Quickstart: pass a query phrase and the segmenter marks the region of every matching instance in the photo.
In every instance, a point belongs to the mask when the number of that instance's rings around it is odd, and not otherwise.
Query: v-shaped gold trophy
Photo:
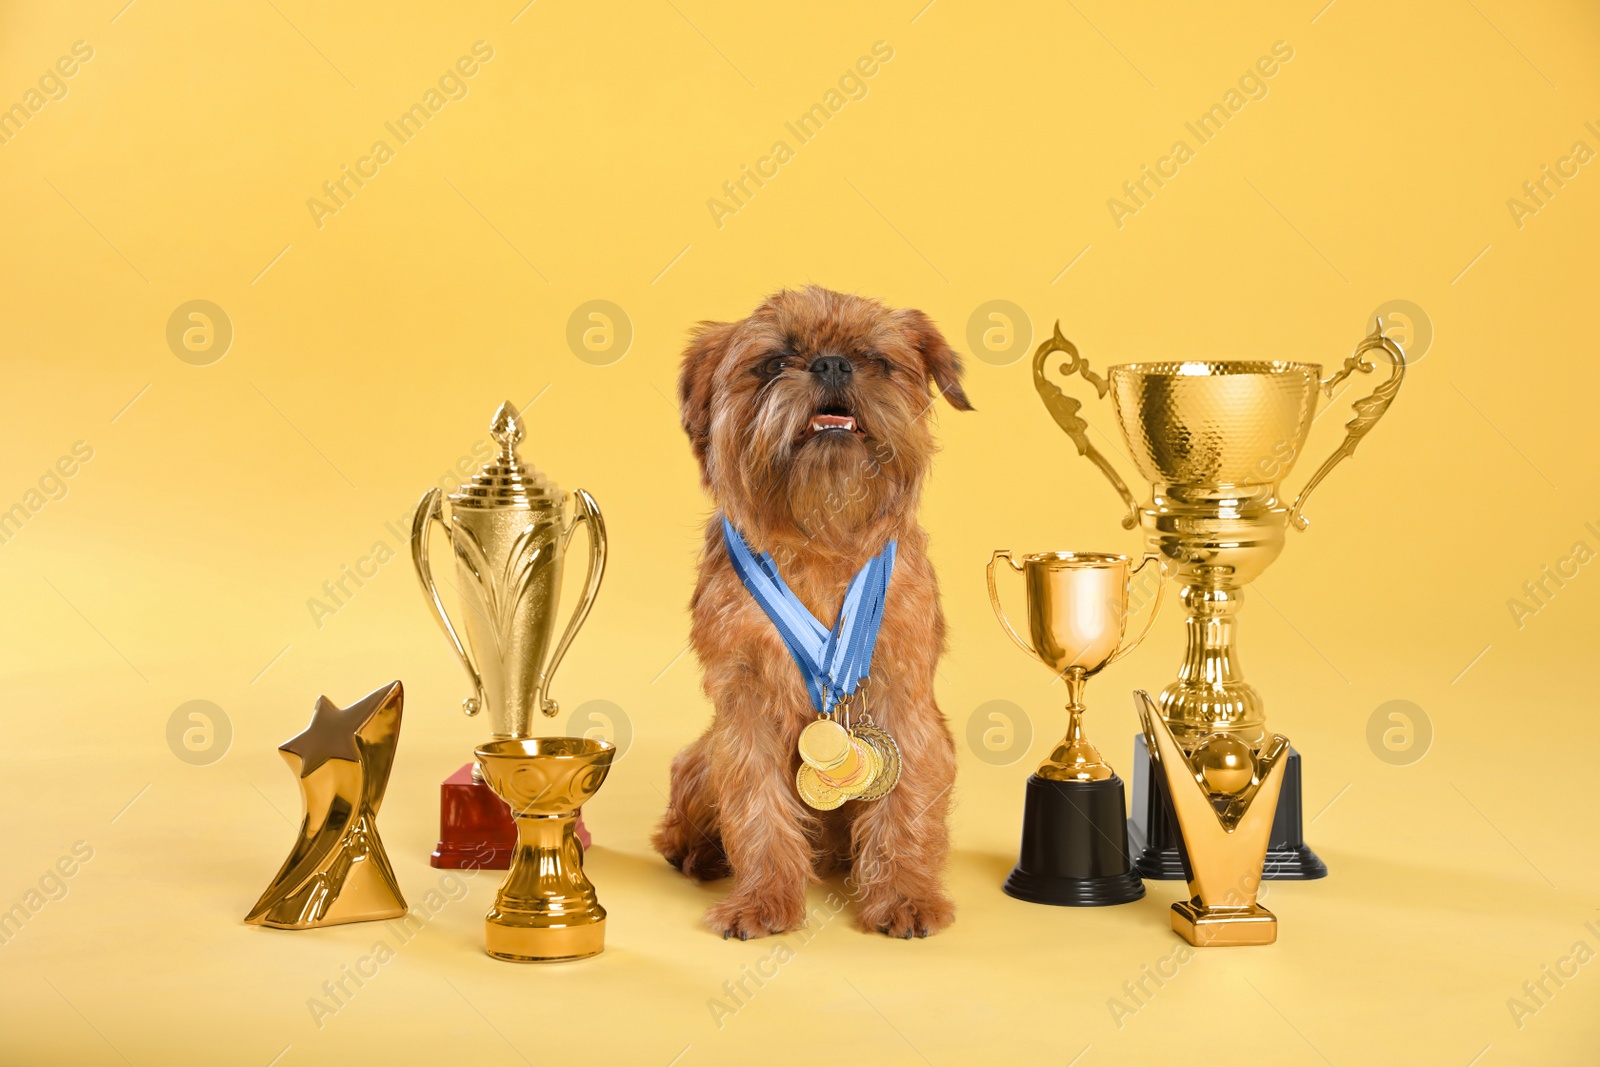
[[[1020,563],[1006,550],[996,550],[985,570],[991,602],[1001,626],[1017,646],[1066,683],[1069,721],[1066,735],[1027,782],[1020,860],[1002,887],[1009,895],[1031,902],[1070,906],[1100,906],[1126,903],[1143,897],[1143,883],[1132,869],[1126,837],[1126,806],[1123,783],[1085,735],[1083,690],[1088,679],[1127,654],[1144,639],[1160,607],[1160,588],[1139,635],[1125,642],[1132,581],[1141,570],[1160,561],[1150,556],[1135,570],[1126,555],[1089,552],[1049,552],[1026,555]],[[1003,560],[1024,578],[1029,639],[1020,636],[1004,613],[995,579],[996,565]]]
[[[1135,705],[1154,764],[1164,774],[1181,834],[1181,851],[1191,899],[1172,904],[1171,922],[1175,931],[1193,946],[1269,945],[1276,940],[1277,920],[1273,913],[1256,902],[1289,750],[1288,738],[1273,733],[1256,752],[1234,734],[1219,732],[1202,737],[1187,753],[1147,692],[1135,690]]]

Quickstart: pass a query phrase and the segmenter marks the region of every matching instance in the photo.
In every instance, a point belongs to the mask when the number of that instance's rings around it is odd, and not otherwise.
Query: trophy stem
[[[576,811],[555,815],[518,815],[517,820],[518,841],[509,872],[486,919],[486,949],[492,957],[517,962],[546,962],[581,958],[598,954],[603,949],[606,914],[582,868],[583,849],[575,834]]]
[[[1184,586],[1180,595],[1185,611],[1186,652],[1177,680],[1164,688],[1159,697],[1160,709],[1180,745],[1189,752],[1202,736],[1219,732],[1232,734],[1258,750],[1266,737],[1264,703],[1258,691],[1241,677],[1235,640],[1241,592],[1237,587],[1220,583]]]
[[[1083,714],[1086,709],[1082,699],[1087,673],[1083,668],[1075,667],[1066,671],[1062,676],[1067,685],[1069,722],[1067,733],[1036,772],[1039,777],[1052,781],[1075,782],[1105,781],[1114,777],[1114,772],[1101,756],[1096,747],[1086,738],[1083,726]]]
[[[1080,722],[1082,713],[1085,709],[1083,702],[1083,691],[1087,679],[1087,675],[1083,668],[1076,667],[1068,669],[1063,675],[1068,695],[1067,710],[1071,713],[1074,724]]]

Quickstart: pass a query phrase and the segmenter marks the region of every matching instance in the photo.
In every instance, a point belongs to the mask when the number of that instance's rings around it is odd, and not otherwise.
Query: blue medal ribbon
[[[820,714],[828,715],[841,697],[850,697],[869,674],[895,557],[896,542],[891,540],[879,554],[871,558],[851,580],[835,626],[830,629],[816,619],[783,580],[770,553],[755,554],[733,524],[723,516],[725,546],[733,568],[754,599],[770,619],[804,676],[812,704]]]

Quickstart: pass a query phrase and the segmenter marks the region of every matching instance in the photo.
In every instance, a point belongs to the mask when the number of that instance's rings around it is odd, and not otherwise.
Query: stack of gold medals
[[[802,730],[797,745],[802,762],[795,777],[800,798],[814,810],[834,810],[849,800],[875,800],[884,796],[896,786],[902,769],[899,747],[889,734],[874,723],[866,710],[852,722],[849,696],[841,697],[833,706],[831,715],[822,715]],[[868,681],[863,679],[861,691],[863,706]]]

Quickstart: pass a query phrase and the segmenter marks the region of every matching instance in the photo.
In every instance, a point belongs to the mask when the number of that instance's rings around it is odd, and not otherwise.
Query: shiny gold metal
[[[402,716],[403,689],[397,680],[346,708],[339,708],[324,696],[318,698],[311,722],[305,731],[281,745],[279,751],[298,779],[304,810],[300,831],[287,860],[245,919],[246,923],[284,929],[307,929],[343,923],[392,918],[406,914],[407,907],[377,831],[376,820],[394,758]]]
[[[869,747],[879,768],[871,780],[865,784],[855,799],[866,801],[878,799],[890,792],[898,782],[902,771],[902,757],[897,743],[889,733],[878,726],[868,717],[864,717],[853,725],[853,733]]]
[[[808,764],[802,763],[796,773],[796,786],[798,794],[806,805],[814,810],[823,811],[835,810],[851,798],[840,789],[832,784],[819,772]]]
[[[472,682],[473,695],[462,703],[467,715],[475,715],[486,703],[494,739],[531,737],[535,710],[548,717],[557,714],[559,704],[549,695],[552,677],[592,606],[605,572],[607,541],[603,518],[593,498],[581,488],[575,492],[575,513],[570,522],[565,519],[566,495],[536,469],[524,465],[516,450],[525,433],[517,410],[507,401],[495,413],[490,430],[501,451],[450,498],[451,512],[447,522],[438,488],[424,493],[414,514],[411,540],[413,561],[430,610]],[[446,612],[429,564],[428,537],[430,520],[447,532],[456,558],[456,573],[464,612],[466,645]],[[565,629],[551,651],[567,546],[581,524],[589,529],[589,556],[586,583]]]
[[[851,700],[843,697],[832,707],[830,716],[818,718],[803,729],[797,743],[801,763],[796,772],[796,789],[804,803],[816,810],[834,810],[848,800],[876,800],[886,795],[898,783],[902,764],[900,751],[892,736],[875,724],[865,710],[852,721]],[[858,691],[865,706],[865,686]]]
[[[1087,679],[1132,651],[1148,633],[1160,606],[1164,583],[1158,582],[1156,600],[1139,635],[1124,644],[1131,586],[1134,578],[1152,563],[1161,566],[1158,557],[1150,556],[1132,570],[1127,556],[1103,553],[1051,552],[1028,555],[1019,563],[1008,550],[995,550],[985,570],[992,608],[1005,631],[1020,648],[1063,679],[1067,686],[1069,723],[1066,735],[1036,771],[1041,778],[1057,781],[1102,781],[1115,774],[1083,732],[1082,718],[1085,707],[1082,696]],[[1024,640],[1013,627],[1002,607],[995,579],[995,565],[1002,560],[1024,577],[1030,640]]]
[[[852,738],[853,754],[848,764],[832,771],[824,771],[803,762],[796,775],[797,788],[803,800],[819,810],[831,810],[852,799],[863,799],[862,794],[871,787],[877,784],[884,774],[884,761],[876,749],[867,743]]]
[[[1311,477],[1296,498],[1290,510],[1289,520],[1296,530],[1305,530],[1310,522],[1301,515],[1302,506],[1314,488],[1344,459],[1353,456],[1356,446],[1388,409],[1403,382],[1405,367],[1404,355],[1399,345],[1385,336],[1380,319],[1375,325],[1374,331],[1364,339],[1336,373],[1319,383],[1323,391],[1331,400],[1336,386],[1356,371],[1371,373],[1375,366],[1363,357],[1370,351],[1382,351],[1390,362],[1390,376],[1368,396],[1353,403],[1357,414],[1346,426],[1347,434],[1340,446]]]
[[[1108,389],[1108,381],[1093,372],[1073,344],[1061,335],[1058,321],[1053,338],[1043,343],[1036,354],[1033,369],[1034,386],[1051,415],[1073,442],[1079,453],[1096,465],[1111,483],[1129,509],[1121,521],[1124,529],[1131,529],[1139,522],[1139,505],[1129,488],[1115,469],[1089,440],[1087,422],[1079,416],[1081,402],[1063,392],[1044,372],[1046,360],[1050,352],[1061,351],[1070,358],[1058,368],[1062,376],[1078,373],[1095,388],[1098,397],[1103,399]]]
[[[853,743],[847,728],[831,718],[818,718],[803,729],[798,740],[798,750],[802,760],[820,772],[828,773],[839,772],[836,777],[848,777],[856,768],[858,749]]]
[[[578,809],[596,794],[608,774],[616,749],[609,743],[586,738],[548,737],[494,741],[479,747],[475,753],[488,785],[509,805],[517,823],[518,840],[509,871],[485,920],[485,950],[495,958],[516,962],[550,962],[594,956],[603,950],[606,914],[583,870],[583,849],[573,831]]]
[[[1131,501],[1127,486],[1088,442],[1079,406],[1044,374],[1052,352],[1068,356],[1058,369],[1063,376],[1080,375],[1103,396],[1110,392],[1123,436],[1141,476],[1152,485],[1150,500],[1124,517],[1123,526],[1143,525],[1148,550],[1171,562],[1186,613],[1186,654],[1177,679],[1160,693],[1160,709],[1186,751],[1212,732],[1233,733],[1257,751],[1266,739],[1264,704],[1258,692],[1241,678],[1235,646],[1235,620],[1243,587],[1257,578],[1283,549],[1287,528],[1305,529],[1301,508],[1309,494],[1338,463],[1349,456],[1390,406],[1404,378],[1405,358],[1400,346],[1383,334],[1380,321],[1335,374],[1324,380],[1318,365],[1276,361],[1183,361],[1113,365],[1104,380],[1095,374],[1059,329],[1035,351],[1034,379],[1043,402],[1080,451],[1104,471],[1125,503]],[[1334,387],[1352,374],[1375,370],[1370,353],[1386,355],[1391,373],[1371,394],[1357,402],[1343,443],[1313,476],[1290,507],[1280,501],[1279,486],[1303,451],[1315,414],[1318,387],[1331,397]]]
[[[1135,705],[1152,759],[1165,776],[1184,845],[1190,899],[1172,904],[1171,926],[1190,944],[1201,947],[1273,944],[1277,935],[1276,915],[1256,902],[1289,750],[1288,739],[1274,733],[1256,754],[1237,736],[1218,732],[1202,738],[1188,754],[1148,693],[1135,690]]]

